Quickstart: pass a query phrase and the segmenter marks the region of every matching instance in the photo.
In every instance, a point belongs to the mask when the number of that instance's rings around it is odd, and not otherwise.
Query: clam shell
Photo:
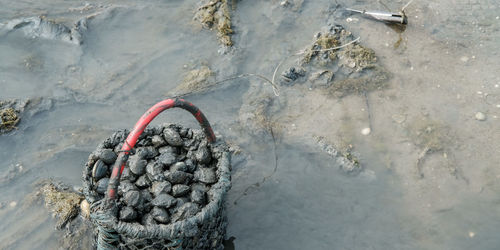
[[[94,165],[92,171],[92,175],[95,180],[99,180],[107,175],[108,167],[102,160],[98,160]]]

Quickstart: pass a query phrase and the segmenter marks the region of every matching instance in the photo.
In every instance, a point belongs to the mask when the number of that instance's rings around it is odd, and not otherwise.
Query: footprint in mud
[[[458,177],[467,181],[453,160],[452,149],[455,145],[456,139],[451,130],[450,127],[438,121],[432,120],[426,117],[416,119],[408,125],[407,130],[409,134],[409,137],[412,142],[419,150],[418,158],[415,164],[416,171],[419,178],[424,178],[424,173],[423,168],[426,160],[430,155],[437,154],[442,154],[446,161],[446,165],[451,175],[458,179]]]

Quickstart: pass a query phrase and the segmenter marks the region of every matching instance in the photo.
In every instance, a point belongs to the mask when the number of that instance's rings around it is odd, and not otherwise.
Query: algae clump
[[[376,65],[377,59],[375,53],[372,49],[366,48],[358,44],[354,44],[348,46],[339,52],[339,58],[343,60],[342,64],[350,68],[355,68],[355,71],[359,71],[364,69],[373,67]]]
[[[200,22],[204,28],[211,29],[216,29],[218,38],[221,44],[229,47],[233,45],[230,35],[234,32],[231,28],[231,19],[227,0],[212,0],[198,8],[198,9],[194,17],[194,19]]]
[[[83,199],[83,196],[74,192],[69,191],[69,188],[62,187],[50,182],[47,182],[42,184],[37,193],[37,196],[42,196],[44,199],[45,205],[55,216],[59,218],[56,225],[56,228],[60,229],[79,214],[80,203]]]
[[[329,25],[315,35],[312,44],[295,55],[302,55],[299,63],[305,70],[304,75],[310,75],[309,80],[312,88],[320,87],[323,88],[326,95],[341,98],[348,95],[354,94],[363,96],[372,91],[381,90],[388,87],[388,81],[392,75],[378,62],[375,52],[371,49],[358,44],[359,38],[355,38],[352,33],[340,25]],[[286,79],[289,74],[282,74],[285,81],[290,83],[290,79]],[[293,67],[284,72],[289,72]]]
[[[0,133],[3,133],[8,132],[16,128],[16,125],[19,123],[20,119],[19,114],[14,108],[10,107],[3,107],[4,102],[0,102]]]
[[[303,64],[311,62],[311,60],[318,56],[322,57],[328,57],[331,60],[335,60],[336,56],[336,52],[333,48],[337,47],[341,44],[339,38],[337,34],[325,33],[319,33],[315,36],[317,38],[312,45],[312,46],[305,51],[302,61]],[[324,54],[323,56],[320,54]],[[326,63],[321,63],[324,64]]]

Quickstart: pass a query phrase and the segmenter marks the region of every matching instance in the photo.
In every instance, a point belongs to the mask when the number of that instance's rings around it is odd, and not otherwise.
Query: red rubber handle
[[[184,109],[190,112],[196,118],[204,132],[209,142],[213,143],[217,140],[210,125],[210,124],[202,112],[195,106],[191,103],[181,99],[167,99],[159,102],[150,108],[137,122],[125,141],[114,165],[112,171],[108,186],[107,195],[109,199],[116,199],[116,191],[119,184],[120,178],[131,150],[133,149],[139,137],[143,132],[149,123],[160,113],[167,109],[176,107]]]

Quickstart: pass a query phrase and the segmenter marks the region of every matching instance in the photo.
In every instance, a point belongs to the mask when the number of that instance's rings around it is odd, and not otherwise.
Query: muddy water
[[[320,89],[310,88],[307,82],[281,87],[281,96],[273,97],[271,88],[258,79],[237,79],[209,91],[185,96],[204,111],[216,130],[241,151],[233,160],[233,187],[228,197],[228,248],[249,249],[498,249],[499,205],[500,117],[500,60],[498,56],[500,35],[499,4],[495,1],[414,1],[406,10],[410,23],[402,33],[380,23],[341,11],[345,7],[384,9],[380,5],[365,1],[290,1],[288,6],[281,6],[279,1],[238,1],[232,13],[235,48],[222,56],[215,33],[200,28],[192,19],[198,1],[104,1],[85,4],[75,1],[50,1],[22,2],[1,0],[0,13],[0,100],[42,98],[13,132],[0,136],[0,171],[11,174],[1,180],[0,249],[52,249],[57,247],[64,232],[53,230],[55,222],[44,208],[29,203],[24,196],[33,191],[32,184],[38,180],[51,177],[76,186],[80,184],[81,168],[88,155],[101,140],[118,128],[130,128],[145,109],[163,98],[181,82],[184,74],[203,65],[208,65],[219,80],[241,73],[259,73],[270,78],[277,64],[292,53],[309,46],[315,34],[329,23],[341,24],[361,40],[361,45],[374,49],[380,64],[391,73],[389,88],[369,93],[367,97],[352,95],[340,98],[327,95]],[[54,38],[27,36],[21,30],[5,31],[5,24],[17,18],[36,17],[41,15],[71,28],[76,21],[89,17],[80,45]],[[364,169],[359,175],[348,175],[342,172],[333,158],[316,143],[315,136],[320,136],[339,148],[351,144]],[[416,165],[425,148],[420,131],[439,131],[437,151],[424,154],[421,166],[423,179],[417,173]],[[252,119],[257,102],[269,99],[266,119],[280,126],[272,134]],[[172,110],[159,117],[157,122],[178,122],[191,127],[198,126],[187,113]],[[477,111],[486,114],[486,121],[475,120]],[[390,2],[389,7],[396,10],[406,3]],[[281,71],[294,63],[295,58],[284,61]],[[361,135],[361,129],[371,127],[370,135]]]

